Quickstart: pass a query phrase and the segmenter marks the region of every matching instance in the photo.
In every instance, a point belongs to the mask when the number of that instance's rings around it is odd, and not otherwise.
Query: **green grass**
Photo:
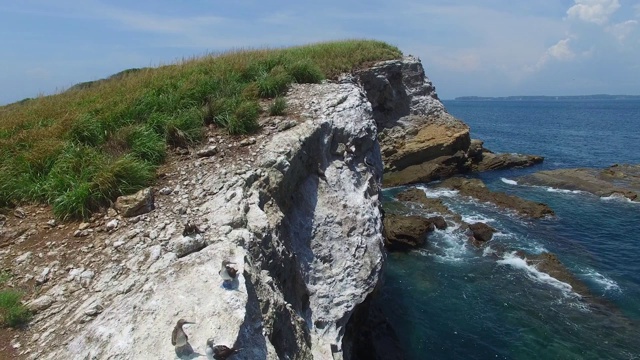
[[[278,49],[242,50],[184,60],[178,63],[161,67],[125,70],[107,79],[81,84],[59,94],[35,98],[0,107],[0,208],[30,202],[51,204],[58,218],[84,218],[117,196],[135,191],[152,183],[156,167],[165,160],[167,146],[187,147],[203,139],[203,125],[215,125],[234,135],[251,133],[259,128],[260,98],[275,98],[270,113],[281,113],[286,107],[280,99],[291,83],[317,83],[376,61],[398,58],[402,55],[397,48],[381,42],[365,40],[349,40]]]
[[[277,97],[269,107],[269,115],[274,116],[280,116],[285,114],[287,106],[286,101],[285,99],[281,97]]]
[[[18,327],[26,324],[31,319],[32,315],[30,311],[21,302],[21,295],[19,292],[12,290],[0,290],[0,317],[4,326],[13,327]]]

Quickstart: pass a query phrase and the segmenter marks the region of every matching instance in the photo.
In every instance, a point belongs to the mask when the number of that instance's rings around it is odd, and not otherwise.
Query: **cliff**
[[[118,359],[171,358],[177,355],[170,341],[171,330],[180,317],[196,323],[185,327],[195,356],[204,354],[206,341],[243,348],[234,359],[350,359],[363,348],[359,327],[369,316],[368,300],[380,282],[385,259],[379,194],[383,171],[388,186],[436,179],[469,170],[483,147],[472,143],[467,126],[447,113],[417,58],[409,57],[379,63],[329,83],[292,85],[287,94],[288,115],[263,119],[261,133],[242,142],[211,136],[205,150],[193,155],[178,155],[169,162],[155,191],[147,191],[141,216],[125,217],[121,207],[73,228],[48,222],[53,232],[44,237],[38,227],[5,235],[19,243],[29,238],[39,240],[47,256],[33,256],[32,252],[17,254],[11,246],[5,253],[21,259],[15,263],[17,271],[39,274],[40,291],[28,305],[37,312],[31,326],[32,338],[21,340],[20,353],[29,359]],[[224,260],[237,264],[239,276],[230,286],[224,286],[218,273]],[[61,244],[47,242],[47,236],[69,237]],[[45,262],[51,253],[62,261]]]

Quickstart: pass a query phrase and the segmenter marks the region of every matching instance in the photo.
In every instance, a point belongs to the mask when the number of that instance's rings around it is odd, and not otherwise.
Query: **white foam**
[[[499,179],[501,180],[501,181],[507,184],[512,185],[518,185],[518,182],[514,180],[508,179],[503,177]]]
[[[442,188],[429,188],[422,186],[418,186],[415,188],[422,190],[428,198],[437,198],[446,197],[451,198],[457,196],[458,192],[457,190],[453,190]]]
[[[482,257],[487,257],[496,254],[496,252],[495,250],[490,247],[492,246],[486,246],[483,251]]]
[[[462,221],[463,221],[467,223],[475,223],[479,222],[488,223],[496,222],[496,220],[492,218],[488,217],[485,216],[481,214],[476,213],[474,214],[466,215],[462,215]]]
[[[606,201],[621,201],[625,202],[630,203],[640,204],[640,202],[636,202],[620,194],[612,194],[612,195],[605,197],[600,197],[601,200]]]
[[[612,279],[592,269],[587,269],[582,275],[592,281],[599,285],[606,292],[610,291],[613,292],[622,292],[620,286]]]
[[[542,187],[546,189],[546,191],[554,193],[573,194],[579,194],[584,193],[584,191],[578,190],[574,190],[562,189],[551,187]]]
[[[524,270],[529,278],[535,281],[549,285],[559,289],[566,295],[580,296],[572,291],[572,286],[553,277],[546,273],[540,271],[533,266],[529,265],[526,260],[515,255],[515,251],[511,253],[505,253],[502,259],[497,261],[498,264],[503,265],[508,265],[517,269]]]

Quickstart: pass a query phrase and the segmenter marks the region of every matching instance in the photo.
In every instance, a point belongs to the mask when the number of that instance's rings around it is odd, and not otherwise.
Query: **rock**
[[[49,308],[55,301],[55,300],[52,296],[48,295],[43,295],[36,299],[35,299],[28,303],[26,305],[31,312],[37,313],[45,310]]]
[[[491,191],[478,179],[468,179],[459,177],[445,180],[436,186],[458,190],[461,195],[469,196],[481,201],[491,203],[499,207],[507,209],[514,210],[521,215],[534,218],[541,218],[547,216],[555,216],[553,210],[544,204],[526,200],[518,197],[500,192],[495,192]]]
[[[26,213],[24,209],[20,208],[16,208],[13,213],[16,218],[22,219],[26,218]]]
[[[447,224],[446,220],[441,216],[435,216],[427,219],[429,221],[434,225],[436,229],[441,230],[442,230],[446,229],[448,225]]]
[[[296,126],[297,124],[298,123],[294,120],[284,120],[280,122],[279,122],[276,128],[278,132],[286,131],[287,130]]]
[[[472,236],[475,241],[483,243],[491,240],[493,235],[497,231],[493,227],[481,222],[469,224],[469,228],[472,234]]]
[[[480,161],[482,158],[484,148],[483,147],[483,141],[476,139],[471,139],[469,147],[467,151],[467,157],[471,159],[475,162]]]
[[[52,220],[47,221],[47,225],[50,227],[55,227],[57,224],[55,219],[50,219]]]
[[[455,175],[468,172],[469,168],[467,158],[463,151],[459,151],[451,155],[442,156],[416,165],[412,165],[397,171],[390,171],[385,173],[383,185],[388,187],[420,183],[427,183],[436,180],[445,179]]]
[[[182,236],[172,240],[168,243],[168,250],[174,252],[178,258],[180,258],[201,250],[207,246],[205,239],[200,235],[194,236]]]
[[[115,204],[115,208],[123,217],[134,217],[151,211],[155,208],[154,201],[153,191],[150,187],[141,190],[132,195],[122,196],[118,197]]]
[[[441,199],[437,198],[428,198],[423,190],[415,188],[410,188],[396,195],[396,198],[401,201],[408,202],[412,202],[416,203],[421,204],[424,209],[433,212],[439,213],[445,215],[450,215],[456,218],[460,216],[454,213],[445,205]],[[440,222],[440,226],[443,226],[441,222],[438,220]],[[439,229],[441,227],[436,227]],[[445,224],[446,227],[446,221]]]
[[[202,232],[195,224],[194,224],[190,222],[187,222],[185,225],[182,235],[185,236],[186,236],[203,233]]]
[[[374,117],[378,126],[379,138],[385,171],[384,186],[393,186],[428,181],[469,170],[466,154],[470,144],[469,127],[448,113],[439,99],[432,83],[424,74],[424,70],[418,59],[408,56],[402,59],[386,61],[356,73],[359,82],[362,83],[374,111]]]
[[[487,151],[483,151],[479,161],[473,163],[472,167],[472,171],[482,172],[484,171],[499,170],[513,168],[518,168],[529,167],[543,162],[544,158],[540,156],[533,155],[511,154],[495,154]]]
[[[80,231],[88,229],[90,227],[90,223],[89,223],[84,222],[79,225],[78,230],[80,230]]]
[[[50,275],[51,269],[47,267],[43,269],[43,270],[35,279],[35,281],[37,285],[41,285],[45,283],[50,279]]]
[[[16,264],[20,264],[27,263],[29,262],[32,256],[32,252],[26,252],[21,255],[15,258],[14,260]]]
[[[618,196],[626,198],[632,201],[640,202],[640,165],[614,165],[604,169],[589,169],[583,168],[542,171],[519,178],[518,182],[522,184],[531,185],[547,186],[556,188],[585,191],[601,197]]]
[[[162,195],[170,195],[173,191],[174,190],[169,187],[164,187],[158,191]]]
[[[93,279],[95,275],[95,272],[91,270],[85,270],[79,275],[78,280],[80,284],[84,287],[88,287]]]
[[[413,248],[417,248],[425,244],[427,233],[434,230],[434,224],[429,220],[419,216],[404,216],[391,214],[384,217],[384,227],[385,245],[391,250],[408,250]]]
[[[84,311],[84,315],[92,317],[96,316],[104,311],[104,307],[100,301],[96,301],[88,306]]]
[[[116,217],[118,215],[116,210],[110,207],[107,210],[107,216],[110,218]]]
[[[588,287],[569,270],[562,263],[555,254],[545,252],[540,254],[531,254],[520,251],[515,252],[515,254],[520,257],[526,260],[527,264],[535,267],[539,271],[543,272],[560,281],[568,285],[567,289],[580,295],[584,298],[592,298],[592,295]]]
[[[256,143],[256,139],[255,137],[251,137],[249,138],[244,139],[240,142],[240,146],[247,146],[252,145]]]
[[[88,234],[90,234],[88,230],[76,230],[73,235],[75,237],[85,237],[90,235]]]
[[[212,145],[205,147],[206,148],[200,150],[196,153],[198,157],[209,157],[217,154],[219,150],[218,150],[217,146],[213,145]]]
[[[105,224],[105,229],[110,232],[118,228],[119,222],[117,219],[113,219],[111,220]]]

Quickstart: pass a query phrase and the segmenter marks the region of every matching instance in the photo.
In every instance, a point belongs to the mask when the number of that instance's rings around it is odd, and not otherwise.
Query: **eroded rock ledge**
[[[357,73],[356,77],[365,90],[373,109],[373,115],[377,123],[385,173],[384,178],[384,186],[396,186],[417,183],[424,183],[474,171],[482,171],[531,166],[543,161],[542,157],[530,155],[508,154],[496,154],[484,148],[481,140],[471,140],[468,126],[448,113],[439,98],[431,81],[425,75],[422,65],[418,59],[408,56],[402,59],[386,61]]]
[[[539,185],[572,190],[579,190],[589,192],[601,197],[616,196],[623,197],[636,202],[640,201],[640,165],[616,164],[604,169],[591,169],[587,168],[567,169],[562,169],[536,172],[536,173],[519,178],[518,182],[523,184],[532,185]]]

